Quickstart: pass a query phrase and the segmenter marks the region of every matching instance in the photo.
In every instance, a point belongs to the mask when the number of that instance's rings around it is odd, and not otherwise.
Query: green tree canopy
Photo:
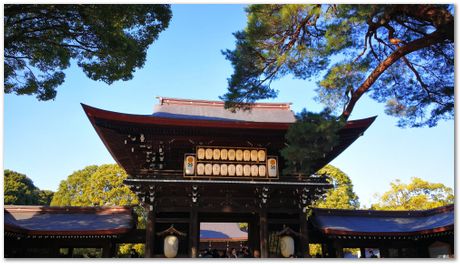
[[[13,4],[5,4],[4,9],[4,93],[10,93],[34,95],[40,100],[47,100],[54,99],[56,95],[56,88],[64,82],[65,75],[63,70],[69,67],[72,58],[90,79],[103,81],[110,84],[117,80],[129,80],[133,78],[133,72],[144,65],[148,46],[158,37],[159,33],[168,27],[171,16],[170,5],[117,5],[61,4],[57,5]]]
[[[123,180],[127,178],[126,172],[116,164],[98,166],[94,165],[85,167],[84,169],[77,171],[72,174],[65,180],[61,181],[60,185],[51,202],[51,206],[115,206],[136,205],[139,203],[137,197],[127,186],[123,184]]]
[[[278,92],[270,87],[272,81],[287,75],[302,79],[321,78],[317,85],[318,99],[332,109],[339,111],[342,119],[347,120],[359,99],[366,93],[379,102],[386,103],[386,113],[399,118],[398,126],[435,126],[440,119],[452,119],[454,112],[454,26],[453,5],[344,5],[276,5],[251,5],[247,8],[248,18],[247,27],[243,30],[235,33],[236,49],[223,52],[227,59],[231,61],[234,71],[228,82],[228,92],[220,98],[226,101],[226,106],[232,108],[249,108],[248,104],[260,99],[275,98]]]
[[[116,164],[110,164],[98,166],[94,165],[88,166],[81,170],[76,171],[65,180],[61,181],[60,185],[51,202],[51,206],[135,206],[134,209],[138,217],[138,228],[145,228],[145,223],[146,215],[144,210],[139,204],[138,197],[123,182],[127,177],[126,172]],[[144,254],[144,246],[141,244],[124,244],[119,247],[119,254],[126,255],[130,253],[131,248],[134,248],[140,256]]]
[[[319,170],[316,174],[320,175],[327,176],[331,179],[331,182],[334,186],[334,188],[328,190],[324,200],[318,200],[314,202],[312,206],[318,208],[343,209],[359,209],[359,199],[353,189],[353,185],[349,176],[338,168],[331,165],[327,165]]]
[[[423,210],[430,209],[454,203],[454,197],[453,190],[440,183],[432,183],[413,176],[409,184],[402,183],[400,180],[396,180],[390,184],[391,188],[381,196],[377,194],[378,202],[371,205],[371,209],[380,210]]]
[[[312,207],[318,208],[339,209],[358,209],[360,205],[358,196],[356,194],[353,189],[353,185],[348,175],[338,168],[331,165],[327,165],[321,169],[315,174],[329,177],[330,182],[335,186],[327,191],[324,199],[318,199],[312,203]],[[310,244],[309,249],[310,255],[314,256],[321,253],[321,244]],[[356,250],[346,250],[355,254]]]
[[[54,192],[47,190],[41,190],[34,185],[32,180],[25,175],[14,171],[8,170],[4,170],[4,205],[49,205]]]
[[[304,109],[302,112],[296,115],[296,122],[291,125],[285,136],[288,145],[281,150],[281,154],[288,162],[285,174],[298,174],[300,178],[303,175],[308,176],[315,172],[312,166],[318,161],[323,158],[325,153],[327,153],[338,144],[339,137],[337,133],[343,126],[343,122],[337,119],[326,110],[318,114],[309,112]]]

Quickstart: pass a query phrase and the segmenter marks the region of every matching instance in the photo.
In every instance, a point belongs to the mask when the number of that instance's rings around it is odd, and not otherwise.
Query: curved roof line
[[[185,116],[178,115],[173,117],[160,117],[152,115],[142,115],[121,113],[97,108],[81,103],[82,106],[85,112],[93,124],[95,118],[139,124],[152,124],[159,125],[182,126],[209,127],[236,128],[264,129],[287,130],[292,123],[293,122],[264,122],[244,121],[219,119],[215,120],[211,119],[190,119]],[[344,128],[368,127],[373,123],[377,116],[372,116],[372,117],[361,119],[348,121]]]

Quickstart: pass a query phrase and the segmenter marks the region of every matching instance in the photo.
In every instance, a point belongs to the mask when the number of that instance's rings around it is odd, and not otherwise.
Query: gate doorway
[[[232,255],[232,249],[234,249],[234,253],[238,257],[248,257],[248,255],[253,256],[254,250],[259,250],[259,242],[258,227],[255,214],[225,213],[199,213],[199,257],[212,257],[216,258],[223,257],[228,257]]]

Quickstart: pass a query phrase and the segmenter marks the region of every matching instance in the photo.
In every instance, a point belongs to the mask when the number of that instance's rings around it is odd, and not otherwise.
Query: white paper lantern
[[[236,176],[243,176],[243,165],[239,164],[237,165],[236,166]]]
[[[251,161],[257,161],[258,159],[258,154],[257,150],[251,150],[250,155]]]
[[[206,149],[205,153],[205,157],[207,160],[211,160],[213,156],[213,150],[209,148],[207,149]]]
[[[243,155],[243,160],[246,161],[250,161],[251,157],[251,153],[250,150],[244,150]]]
[[[264,165],[260,165],[258,169],[259,171],[259,176],[264,177],[266,176],[266,166]]]
[[[243,170],[244,176],[250,176],[251,174],[251,166],[249,165],[244,165]]]
[[[185,173],[186,175],[190,175],[194,174],[195,164],[195,157],[193,156],[186,156],[184,164]]]
[[[203,175],[205,171],[205,165],[203,163],[199,163],[198,165],[197,163],[197,175]]]
[[[213,152],[213,159],[215,160],[219,160],[221,155],[221,153],[219,149],[214,149]]]
[[[258,172],[259,170],[257,165],[252,165],[251,168],[251,176],[254,177],[258,176]]]
[[[237,150],[236,151],[236,160],[238,161],[242,161],[243,159],[243,151],[239,149]]]
[[[229,151],[228,149],[228,160],[232,161],[235,160],[236,153],[234,149],[230,149]]]
[[[213,168],[212,164],[209,163],[205,165],[205,175],[212,175]]]
[[[228,175],[231,176],[235,176],[236,170],[236,168],[234,164],[230,164],[229,166],[228,164]]]
[[[213,170],[212,174],[216,176],[220,174],[220,168],[219,164],[214,164],[213,167],[212,172]]]
[[[197,151],[197,157],[199,160],[203,160],[205,157],[205,149],[203,148],[199,148]]]
[[[179,240],[176,236],[170,235],[169,235],[165,237],[164,242],[164,255],[168,258],[174,258],[177,256],[179,244]]]
[[[276,177],[277,175],[277,160],[274,158],[269,158],[268,161],[268,176],[271,177]]]
[[[292,255],[294,254],[295,246],[294,239],[290,236],[282,236],[280,239],[280,247],[281,253],[283,257],[288,258]]]
[[[263,150],[259,150],[258,153],[258,160],[261,161],[265,161],[266,155],[265,151]]]
[[[221,165],[220,166],[220,175],[225,176],[227,175],[228,169],[227,164],[223,164]]]
[[[227,149],[222,149],[220,152],[220,156],[221,160],[227,160],[227,156],[228,152]]]

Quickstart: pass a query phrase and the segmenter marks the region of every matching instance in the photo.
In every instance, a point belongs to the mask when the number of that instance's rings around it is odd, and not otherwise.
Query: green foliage
[[[454,28],[453,5],[320,5],[314,4],[292,5],[265,5],[257,4],[247,7],[248,20],[246,29],[235,33],[236,45],[235,50],[227,50],[223,52],[226,57],[232,64],[234,71],[228,82],[228,91],[222,98],[229,109],[250,108],[248,104],[260,99],[275,98],[279,92],[271,88],[271,82],[287,75],[302,79],[318,78],[317,89],[318,95],[317,99],[331,109],[342,111],[341,116],[348,119],[356,103],[365,93],[379,102],[387,103],[387,114],[399,117],[399,126],[435,126],[440,119],[453,119],[454,107]]]
[[[315,113],[309,112],[304,109],[301,113],[296,116],[296,122],[292,124],[285,136],[288,144],[288,146],[281,150],[282,156],[289,162],[285,172],[289,174],[309,175],[315,172],[316,168],[312,167],[316,162],[324,157],[324,153],[330,152],[338,143],[338,136],[337,132],[342,128],[344,123],[332,115],[326,110],[320,113]]]
[[[390,184],[390,190],[381,195],[376,195],[379,201],[371,206],[371,209],[380,210],[426,210],[454,203],[454,197],[453,190],[440,183],[431,183],[414,176],[409,184],[405,184],[398,180],[395,181]]]
[[[63,70],[69,67],[72,58],[90,79],[103,81],[110,84],[117,80],[129,80],[133,78],[133,72],[145,64],[147,47],[156,40],[160,32],[168,27],[171,16],[170,5],[134,5],[128,4],[120,5],[58,4],[60,5],[8,4],[4,6],[4,79],[4,93],[10,93],[34,95],[40,100],[47,100],[54,99],[56,95],[56,88],[64,82],[65,75]]]
[[[75,172],[71,175],[65,180],[60,183],[58,190],[55,194],[50,205],[55,206],[87,206],[92,205],[89,200],[85,192],[90,189],[86,188],[86,187],[90,180],[91,175],[95,173],[98,167],[96,165],[88,166],[81,170]]]
[[[359,199],[353,190],[353,185],[349,176],[339,169],[331,165],[327,165],[319,170],[316,174],[320,175],[327,176],[331,179],[331,182],[334,186],[334,188],[328,190],[324,200],[318,200],[313,203],[312,207],[320,208],[341,209],[359,209]]]
[[[54,196],[54,192],[47,190],[40,190],[38,193],[38,204],[43,205],[50,205],[53,197]]]
[[[133,248],[141,258],[142,255],[143,256],[144,256],[145,248],[145,244],[121,244],[119,245],[118,256],[121,257],[130,257],[131,251]]]
[[[327,165],[321,169],[315,174],[329,177],[330,181],[334,186],[332,189],[327,190],[324,200],[317,200],[313,202],[311,206],[315,208],[342,209],[358,209],[360,205],[358,196],[356,194],[353,189],[353,185],[349,176],[338,168],[331,165]],[[311,256],[321,255],[321,244],[310,244],[309,250]],[[356,250],[350,250],[354,255]]]
[[[247,224],[249,223],[238,223],[239,228],[241,231],[248,232],[249,225]]]
[[[141,206],[137,206],[139,204],[138,198],[123,182],[127,177],[126,172],[116,164],[98,166],[94,165],[88,166],[81,170],[77,171],[72,174],[65,180],[61,181],[59,187],[52,200],[51,205],[56,206],[135,206],[134,209],[138,217],[138,223],[137,228],[145,228],[146,218],[145,210]],[[119,254],[123,255],[130,251],[133,247],[140,256],[144,256],[144,250],[143,245],[135,244],[124,244],[119,247]]]
[[[139,203],[137,197],[127,186],[123,184],[123,180],[127,178],[126,172],[116,164],[98,166],[94,165],[88,166],[81,170],[75,172],[67,178],[67,180],[61,181],[58,191],[54,195],[51,205],[56,206],[115,206],[136,205]]]
[[[53,196],[53,192],[46,190],[41,190],[35,186],[30,178],[23,174],[14,171],[8,170],[4,170],[4,205],[49,205],[50,201]]]

